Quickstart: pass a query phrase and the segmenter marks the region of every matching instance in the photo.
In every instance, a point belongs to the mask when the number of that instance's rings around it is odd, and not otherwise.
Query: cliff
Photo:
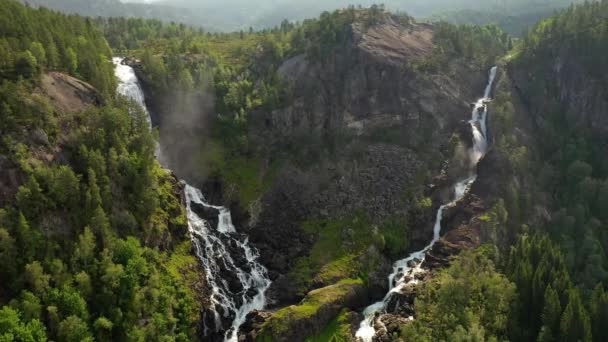
[[[292,91],[292,99],[285,107],[271,111],[258,110],[250,115],[249,135],[252,143],[265,153],[268,164],[277,164],[272,181],[261,197],[246,207],[247,214],[241,220],[241,228],[260,251],[262,262],[269,270],[274,283],[268,293],[275,308],[293,304],[304,298],[303,305],[315,290],[328,288],[341,279],[365,274],[365,285],[369,291],[368,303],[386,293],[386,279],[393,261],[426,244],[431,238],[436,208],[450,196],[445,187],[452,179],[459,177],[457,164],[462,162],[458,151],[471,146],[470,103],[478,97],[487,79],[486,72],[469,66],[466,60],[455,59],[438,71],[423,70],[419,65],[432,56],[435,46],[433,25],[402,21],[388,14],[378,24],[368,26],[358,22],[350,26],[347,43],[337,47],[325,58],[313,58],[305,54],[293,56],[283,61],[278,70]],[[310,333],[317,333],[332,317],[314,316],[309,323],[290,323],[316,327]],[[224,203],[233,203],[234,198],[224,192]],[[266,315],[258,315],[256,321],[267,319]],[[323,251],[324,245],[336,251]]]

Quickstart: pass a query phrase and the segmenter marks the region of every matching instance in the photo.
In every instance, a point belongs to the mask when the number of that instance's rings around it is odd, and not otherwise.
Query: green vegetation
[[[579,64],[592,79],[598,79],[605,88],[606,82],[604,57],[607,52],[605,43],[608,39],[608,23],[606,23],[606,15],[608,8],[606,1],[593,1],[583,5],[573,6],[548,19],[541,21],[525,35],[519,48],[521,54],[518,59],[513,62],[515,66],[527,68],[542,68],[543,62],[560,56],[563,52],[567,52],[567,58]],[[545,88],[551,96],[556,95],[554,91],[558,90],[549,84],[545,84],[546,79],[536,78],[529,85],[533,96]]]
[[[516,287],[503,275],[497,272],[492,261],[480,252],[465,252],[456,259],[450,266],[429,282],[425,284],[417,295],[415,304],[416,320],[409,324],[405,325],[401,334],[405,340],[420,341],[488,341],[505,340],[508,334],[508,320],[516,294]]]
[[[270,112],[292,102],[292,87],[278,76],[278,66],[286,59],[301,53],[322,68],[336,52],[349,46],[352,24],[367,29],[385,17],[383,5],[364,10],[353,6],[299,23],[284,22],[268,30],[213,34],[181,24],[133,18],[85,19],[27,7],[10,0],[4,0],[0,12],[0,162],[10,170],[0,170],[1,186],[6,178],[18,185],[0,193],[0,340],[117,341],[146,340],[186,341],[196,339],[200,311],[197,263],[185,235],[187,223],[179,197],[179,184],[154,161],[154,141],[142,112],[114,94],[116,85],[110,60],[112,51],[133,54],[141,60],[141,75],[162,123],[170,112],[186,115],[203,107],[208,111],[209,138],[201,138],[200,168],[223,180],[244,207],[256,202],[271,185],[279,168],[288,163],[308,168],[350,136],[304,135],[279,148],[259,146],[251,131],[253,112]],[[493,242],[495,246],[464,254],[421,289],[415,304],[417,320],[404,326],[400,334],[407,340],[607,341],[605,324],[608,319],[608,213],[608,151],[606,138],[568,112],[562,100],[566,83],[547,77],[557,68],[575,65],[574,73],[583,74],[600,99],[607,96],[608,1],[599,1],[569,8],[534,26],[517,44],[497,26],[435,24],[433,56],[410,66],[416,71],[433,74],[449,72],[454,59],[466,60],[474,69],[484,70],[508,53],[503,62],[527,78],[518,88],[532,115],[541,115],[534,130],[540,146],[532,146],[518,135],[520,117],[507,76],[502,79],[492,109],[494,151],[505,180],[489,210],[479,218],[482,237]],[[397,259],[407,252],[409,229],[403,216],[377,224],[360,211],[346,217],[302,221],[301,228],[316,239],[308,255],[298,259],[288,275],[303,300],[300,304],[280,309],[264,324],[260,341],[270,341],[320,317],[326,327],[311,326],[309,341],[343,341],[350,335],[351,313],[343,309],[347,297],[365,285],[384,257]],[[95,86],[104,105],[81,113],[60,113],[39,89],[40,75],[55,70],[83,79]],[[365,139],[397,145],[404,140],[399,130],[380,129]],[[407,193],[417,212],[432,210],[432,199]],[[536,218],[544,205],[551,220],[545,227]],[[439,167],[441,152],[429,151],[425,156]],[[392,18],[408,24],[412,18],[404,14]]]
[[[363,285],[362,279],[344,279],[332,285],[309,292],[307,296],[297,305],[293,305],[279,310],[272,315],[263,325],[258,340],[261,341],[273,340],[273,336],[281,336],[287,332],[294,333],[293,328],[302,324],[312,324],[316,317],[320,315],[324,315],[326,310],[344,305],[347,296],[354,296],[353,292],[357,292],[357,286]],[[315,331],[297,332],[307,335],[315,334]],[[336,320],[344,319],[343,315],[339,315]],[[306,328],[314,329],[311,326]],[[337,328],[334,334],[338,333]],[[329,330],[323,333],[329,333]],[[338,325],[338,321],[334,324]],[[325,329],[332,329],[330,327]]]
[[[185,213],[180,203],[179,186],[174,178],[159,166],[154,157],[155,143],[142,110],[114,95],[116,84],[107,43],[91,21],[74,16],[65,16],[43,9],[36,10],[5,0],[0,10],[0,43],[2,54],[0,97],[0,154],[10,170],[2,170],[1,177],[8,177],[6,172],[13,172],[20,186],[2,192],[0,214],[0,339],[10,341],[30,341],[59,340],[63,341],[190,340],[195,337],[199,312],[192,286],[195,261],[183,243],[187,241]],[[53,99],[45,97],[39,89],[39,74],[49,70],[59,70],[88,81],[97,87],[105,105],[74,113],[63,113],[54,108]]]
[[[523,235],[510,253],[506,268],[506,274],[517,284],[518,294],[517,308],[510,322],[512,326],[510,333],[511,340],[518,341],[524,341],[532,339],[543,341],[553,340],[582,341],[591,341],[591,327],[588,312],[582,303],[579,290],[574,287],[571,281],[560,250],[547,236],[534,236],[530,237]]]
[[[113,18],[97,20],[115,50],[139,56],[142,64],[141,74],[153,107],[161,122],[172,113],[189,113],[199,108],[207,117],[200,119],[209,127],[209,134],[194,134],[192,138],[200,140],[197,159],[207,174],[223,180],[227,189],[235,189],[242,206],[246,207],[261,196],[273,177],[273,172],[287,160],[305,166],[320,153],[316,147],[321,144],[323,153],[332,137],[306,137],[302,141],[282,144],[278,151],[268,151],[251,136],[249,129],[253,123],[250,117],[255,112],[268,112],[290,103],[292,98],[291,85],[278,76],[277,69],[286,58],[302,53],[306,54],[308,59],[324,63],[334,50],[343,48],[351,38],[351,25],[356,21],[368,26],[380,21],[387,15],[381,5],[366,10],[351,6],[345,10],[323,13],[319,18],[293,24],[286,20],[274,28],[256,32],[215,33],[211,34],[183,25],[162,23],[156,20]],[[402,14],[401,20],[409,22],[410,18]],[[213,108],[200,109],[213,102]],[[215,114],[206,115],[207,111]]]
[[[480,69],[487,69],[495,64],[496,60],[503,55],[511,48],[512,44],[511,37],[495,25],[478,26],[468,25],[456,25],[445,22],[440,22],[435,24],[434,42],[435,44],[433,55],[423,61],[417,61],[413,66],[423,72],[429,71],[434,72],[441,70],[445,71],[451,60],[464,58],[468,64]]]
[[[225,34],[207,34],[183,25],[166,24],[153,20],[112,18],[98,20],[114,49],[121,51],[125,49],[141,58],[143,80],[161,122],[170,128],[171,122],[163,122],[170,119],[174,112],[199,118],[200,122],[193,122],[193,126],[203,124],[210,125],[209,134],[192,133],[194,144],[198,144],[196,149],[201,170],[208,170],[211,176],[219,176],[226,184],[226,188],[236,189],[241,203],[246,207],[260,196],[278,164],[265,162],[259,147],[251,144],[248,129],[250,113],[259,110],[271,110],[281,106],[290,98],[290,87],[279,79],[276,70],[280,61],[288,49],[291,26],[287,24],[268,31]],[[258,60],[265,60],[264,67],[251,68],[251,64]]]
[[[517,298],[509,319],[509,341],[603,341],[605,328],[596,325],[603,311],[596,308],[604,303],[604,289],[608,276],[608,256],[606,252],[606,219],[603,199],[608,170],[604,156],[608,153],[605,137],[595,134],[585,123],[584,113],[569,113],[569,105],[562,95],[572,84],[557,83],[555,78],[561,71],[547,67],[558,61],[584,75],[584,80],[601,94],[606,94],[605,63],[601,62],[608,39],[608,27],[605,18],[608,13],[608,4],[604,1],[574,6],[538,24],[527,33],[505,61],[514,74],[531,75],[529,79],[517,81],[518,89],[529,112],[544,123],[534,128],[538,145],[529,146],[520,140],[515,128],[523,122],[516,106],[522,106],[516,99],[507,80],[501,80],[492,109],[496,153],[503,159],[501,167],[517,177],[507,181],[494,208],[483,217],[484,226],[504,253],[501,269],[517,287]],[[551,219],[546,225],[528,226],[538,213],[534,209],[534,203],[548,207]],[[509,249],[510,241],[516,241],[515,246]],[[537,175],[530,179],[528,175]]]
[[[603,201],[604,184],[608,176],[606,139],[585,125],[582,113],[569,113],[563,95],[571,85],[547,76],[559,72],[549,67],[558,61],[566,68],[576,67],[576,73],[583,72],[585,81],[606,97],[606,65],[602,62],[608,42],[608,2],[602,1],[572,7],[538,24],[525,35],[504,61],[511,74],[530,75],[529,79],[519,79],[517,85],[529,112],[544,123],[532,128],[539,145],[532,145],[523,141],[517,130],[528,124],[519,112],[523,103],[517,101],[508,77],[500,78],[491,111],[496,169],[514,176],[494,175],[505,178],[493,207],[480,217],[482,236],[496,244],[499,249],[487,250],[497,263],[496,268],[484,257],[465,254],[456,260],[451,267],[424,287],[416,301],[416,321],[403,327],[403,339],[413,340],[601,341],[605,340],[605,328],[600,320],[605,318],[605,287],[608,275],[605,205]],[[546,226],[529,223],[538,221],[538,211],[534,204],[549,206],[551,220]],[[451,51],[466,51],[458,48]]]
[[[35,10],[26,7],[13,0],[5,0],[0,8],[0,39],[0,78],[15,80],[20,77],[27,78],[34,78],[43,70],[55,70],[66,71],[89,82],[106,97],[113,95],[116,87],[116,82],[113,76],[113,67],[110,61],[111,53],[108,45],[93,23],[89,20],[62,15],[43,8]]]
[[[353,216],[336,219],[328,219],[307,221],[302,224],[303,230],[316,236],[316,242],[307,257],[300,258],[289,274],[301,295],[305,295],[313,283],[326,285],[334,283],[342,279],[357,277],[367,279],[367,273],[376,268],[379,262],[380,255],[369,255],[369,246],[373,246],[379,251],[383,251],[395,258],[405,253],[409,245],[408,236],[408,230],[405,220],[399,219],[389,220],[380,227],[374,227],[365,214],[359,213]]]
[[[296,53],[305,52],[308,57],[313,60],[326,60],[336,48],[343,47],[351,38],[352,31],[351,25],[355,23],[361,24],[365,26],[371,26],[381,21],[385,15],[384,6],[373,5],[368,9],[354,8],[356,7],[351,5],[346,10],[338,10],[331,12],[324,11],[318,19],[312,19],[304,20],[300,26],[295,27],[292,37],[291,43]],[[405,22],[409,22],[410,18],[404,15]]]
[[[343,309],[341,313],[331,321],[328,324],[320,334],[306,339],[305,342],[346,342],[350,341],[351,331],[351,324],[353,321],[353,313],[347,310],[348,309]]]
[[[440,14],[431,19],[437,19],[455,24],[477,25],[480,26],[492,24],[499,27],[510,35],[516,37],[520,37],[525,34],[527,29],[534,26],[540,19],[551,17],[555,12],[557,7],[566,7],[570,4],[564,3],[554,5],[547,3],[544,7],[536,8],[531,8],[513,12],[509,11],[498,11],[494,8],[489,10],[470,9],[454,11]]]
[[[608,193],[608,163],[605,157],[608,153],[606,138],[586,126],[584,112],[573,115],[561,99],[567,84],[556,84],[553,78],[533,77],[521,85],[525,100],[532,104],[530,109],[534,115],[542,116],[544,123],[538,130],[539,149],[537,158],[527,156],[526,150],[515,148],[514,139],[506,140],[504,149],[510,151],[512,162],[519,171],[527,170],[540,175],[538,182],[539,191],[546,191],[552,194],[553,208],[552,221],[545,229],[555,241],[559,243],[567,269],[576,284],[587,298],[596,284],[608,281],[608,248],[606,230],[608,219],[606,212]],[[584,74],[584,79],[598,91],[598,96],[605,98],[607,94],[606,64],[603,58],[608,41],[608,24],[605,19],[608,14],[608,2],[602,1],[572,7],[540,23],[528,33],[511,62],[513,68],[518,68],[530,75],[536,75],[546,69],[546,62],[561,60]],[[518,215],[523,217],[526,213],[524,203]]]

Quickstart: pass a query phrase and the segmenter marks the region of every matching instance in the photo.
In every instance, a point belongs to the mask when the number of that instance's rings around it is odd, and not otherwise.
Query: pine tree
[[[40,249],[40,245],[41,239],[39,231],[30,228],[30,226],[27,220],[23,214],[19,213],[17,224],[17,236],[20,248],[20,253],[22,261],[28,262],[34,260],[36,254]]]
[[[544,296],[544,306],[542,314],[542,321],[543,325],[537,341],[547,342],[556,340],[557,335],[559,331],[559,326],[561,314],[561,306],[559,297],[556,291],[549,285],[546,290]]]
[[[608,292],[604,291],[602,284],[598,284],[594,290],[590,303],[590,309],[593,339],[595,341],[608,341],[608,327],[605,325],[608,324]]]
[[[20,187],[18,192],[16,196],[17,201],[17,205],[20,209],[24,213],[30,218],[38,218],[42,212],[43,209],[46,205],[46,199],[42,192],[40,185],[36,179],[36,178],[32,176],[25,185]]]
[[[88,218],[92,217],[94,214],[96,209],[101,207],[103,205],[99,187],[97,183],[97,179],[96,174],[93,169],[89,168],[87,174],[88,172],[88,187],[85,196],[85,212]]]
[[[95,210],[91,219],[90,224],[92,232],[96,235],[101,242],[103,247],[109,247],[111,243],[111,239],[110,226],[109,221],[103,209],[99,205]]]
[[[28,50],[27,50],[17,55],[17,58],[15,62],[15,72],[20,75],[21,75],[25,78],[31,78],[37,75],[39,71],[39,65],[37,60],[33,54]]]
[[[49,287],[50,275],[46,274],[42,266],[37,260],[25,266],[24,280],[30,290],[35,294],[39,296],[44,294]]]
[[[40,68],[47,65],[47,59],[46,52],[43,46],[40,42],[32,42],[30,45],[30,50],[33,55],[35,58]]]
[[[46,47],[46,55],[47,65],[49,69],[54,70],[60,67],[60,59],[59,52],[55,43],[54,40],[51,40]]]
[[[76,75],[78,68],[78,57],[75,51],[71,47],[66,50],[66,52],[64,57],[65,63],[65,67],[70,74],[75,75]]]
[[[560,332],[559,341],[568,342],[590,342],[592,339],[589,315],[588,314],[581,300],[579,290],[573,289],[569,291],[568,304],[562,315],[560,323]]]
[[[91,231],[90,227],[85,227],[84,231],[78,238],[78,240],[72,259],[73,268],[77,270],[83,270],[90,271],[95,259],[95,254],[96,244],[95,237]]]
[[[10,286],[15,279],[16,273],[17,248],[15,239],[11,236],[9,232],[5,229],[0,228],[0,279],[4,280],[5,284]]]

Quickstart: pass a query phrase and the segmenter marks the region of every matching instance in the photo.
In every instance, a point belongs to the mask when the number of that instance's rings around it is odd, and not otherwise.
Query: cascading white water
[[[473,174],[469,177],[456,183],[454,187],[454,200],[440,207],[437,213],[433,233],[433,239],[424,249],[413,253],[406,258],[395,262],[393,266],[393,272],[388,276],[390,290],[382,300],[367,307],[363,313],[365,317],[356,333],[358,340],[364,342],[371,342],[376,333],[374,326],[377,316],[385,311],[388,303],[392,295],[401,291],[405,286],[418,283],[416,275],[425,272],[422,266],[427,253],[440,238],[442,217],[444,210],[454,205],[463,198],[477,178],[475,168],[480,159],[486,154],[488,146],[487,135],[487,103],[490,99],[492,88],[496,75],[497,67],[493,67],[489,73],[489,79],[483,97],[477,101],[473,109],[470,123],[473,133],[474,145],[470,152]]]
[[[267,271],[257,260],[259,256],[255,250],[248,246],[248,240],[238,235],[232,223],[229,209],[210,205],[205,201],[201,191],[187,184],[186,189],[187,208],[189,225],[196,251],[204,267],[208,284],[211,288],[210,302],[215,307],[212,311],[216,332],[222,328],[222,316],[234,315],[231,327],[226,331],[225,341],[237,341],[238,328],[245,320],[247,314],[253,310],[263,308],[266,303],[265,293],[271,283],[267,276]],[[192,208],[193,203],[209,208],[219,210],[217,230],[211,229],[208,222],[200,217]],[[234,293],[227,282],[219,276],[228,272],[236,277],[240,283],[239,293]],[[236,262],[235,257],[245,258],[240,264]],[[205,336],[212,331],[207,330]]]
[[[118,87],[117,92],[122,95],[134,101],[141,106],[142,109],[145,113],[149,124],[151,125],[151,121],[149,112],[145,103],[145,97],[134,70],[130,66],[122,64],[123,58],[118,57],[114,57],[113,62],[115,66],[115,74],[120,81]]]
[[[268,277],[266,268],[258,262],[259,256],[256,250],[250,247],[247,238],[242,235],[238,234],[232,222],[231,214],[228,208],[211,205],[205,201],[203,194],[200,190],[186,184],[185,189],[189,230],[196,253],[205,269],[206,281],[211,290],[210,300],[212,307],[208,311],[213,317],[209,320],[204,317],[204,335],[223,333],[223,340],[227,342],[236,342],[238,338],[238,329],[243,324],[248,313],[254,310],[262,310],[266,304],[265,294],[271,283]],[[146,113],[150,123],[149,112],[145,104],[144,94],[134,71],[130,66],[122,64],[123,58],[112,58],[116,66],[115,73],[120,82],[117,91],[123,95],[139,104]],[[217,227],[211,227],[208,221],[202,218],[193,209],[193,204],[217,211]],[[222,274],[233,276],[233,284],[222,278]],[[230,327],[226,327],[224,323],[227,319],[231,321]],[[213,321],[212,326],[206,323]]]

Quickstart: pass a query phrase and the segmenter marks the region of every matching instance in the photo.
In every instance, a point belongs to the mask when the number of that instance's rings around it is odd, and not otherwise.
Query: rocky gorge
[[[435,53],[434,26],[386,15],[381,23],[368,27],[356,23],[350,26],[348,43],[335,49],[326,59],[315,60],[301,54],[289,57],[278,66],[278,74],[290,85],[292,99],[288,106],[271,111],[256,111],[250,114],[249,139],[260,149],[264,165],[279,164],[273,170],[272,181],[258,198],[248,203],[239,202],[237,189],[219,177],[210,178],[199,184],[211,201],[231,208],[234,223],[238,231],[245,234],[260,253],[260,261],[268,270],[272,283],[267,293],[270,312],[253,311],[240,329],[244,340],[268,339],[291,341],[303,340],[305,336],[289,334],[305,329],[316,335],[345,308],[353,323],[353,337],[358,315],[357,311],[386,292],[386,278],[393,260],[427,244],[433,234],[434,214],[439,206],[452,196],[448,184],[462,177],[462,166],[468,163],[464,152],[474,144],[469,123],[470,103],[486,82],[486,68],[469,66],[465,59],[455,59],[440,70],[432,72],[421,70],[419,65]],[[479,246],[484,238],[480,230],[478,217],[490,207],[490,199],[472,190],[460,204],[446,213],[444,236],[430,252],[427,263],[431,269],[446,267],[451,257],[462,250]],[[387,327],[398,327],[390,321],[410,314],[416,289],[411,288],[389,305],[391,314],[381,319]],[[168,109],[156,100],[148,102],[161,127],[161,142],[163,138],[163,112]],[[135,59],[127,63],[134,66],[146,90],[146,73]],[[324,251],[326,244],[337,235],[340,240],[335,252]],[[364,273],[365,283],[353,280]]]

